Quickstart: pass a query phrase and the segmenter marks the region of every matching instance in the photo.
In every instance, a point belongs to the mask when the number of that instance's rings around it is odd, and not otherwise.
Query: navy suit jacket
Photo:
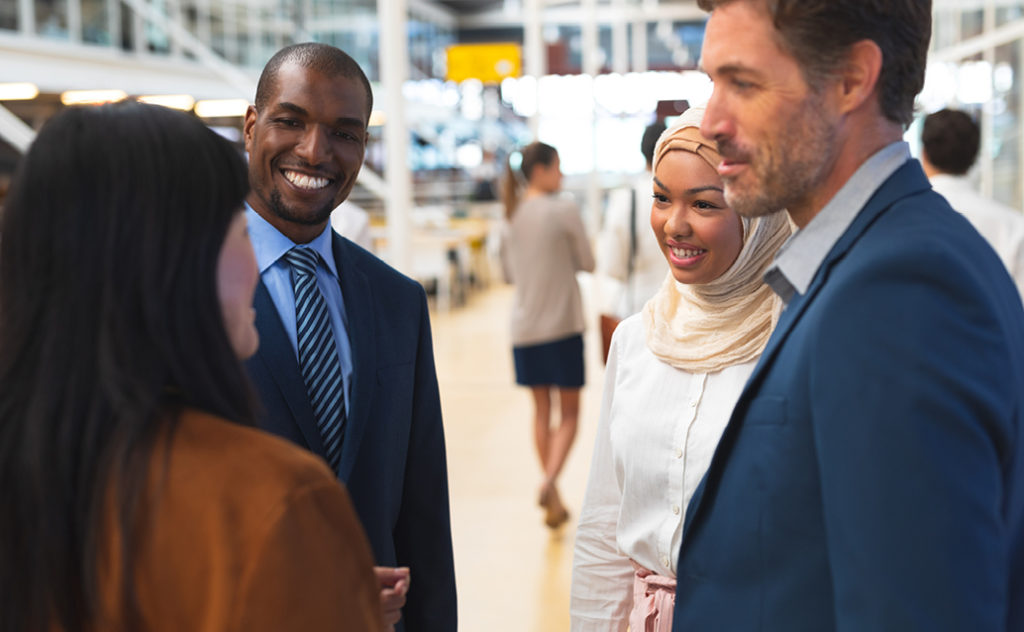
[[[690,503],[680,552],[674,630],[908,632],[1024,630],[1024,309],[1004,266],[970,224],[933,191],[916,161],[910,160],[883,183],[830,252],[804,295],[797,295],[788,306],[736,406],[705,477]]]
[[[398,273],[375,256],[335,233],[332,244],[341,286],[352,353],[353,373],[339,473],[347,488],[372,547],[377,565],[411,567],[411,585],[398,631],[456,631],[456,598],[451,536],[445,447],[426,296],[420,284]],[[261,427],[324,457],[322,443],[294,351],[269,293],[261,281],[254,300],[261,345],[246,367],[264,405]]]

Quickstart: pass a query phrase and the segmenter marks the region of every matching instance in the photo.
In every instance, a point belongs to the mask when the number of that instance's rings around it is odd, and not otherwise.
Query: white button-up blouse
[[[675,577],[686,507],[708,467],[719,439],[745,383],[757,361],[752,361],[709,374],[692,374],[659,361],[647,347],[641,313],[622,321],[614,333],[607,363],[600,416],[588,483],[576,536],[570,608],[573,632],[626,631],[632,600],[633,572],[630,559],[659,575]]]

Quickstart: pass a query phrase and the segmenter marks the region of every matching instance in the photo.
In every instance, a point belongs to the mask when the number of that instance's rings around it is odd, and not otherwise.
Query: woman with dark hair
[[[306,452],[252,428],[254,404],[240,360],[252,354],[258,343],[251,304],[258,275],[241,208],[248,189],[245,161],[231,145],[190,116],[155,106],[123,104],[65,109],[45,125],[20,164],[0,225],[0,488],[5,507],[0,522],[0,629],[14,632],[34,630],[380,630],[380,609],[369,548],[344,490],[324,464]]]
[[[521,149],[518,170],[509,168],[503,191],[507,219],[506,232],[501,242],[501,255],[506,278],[515,284],[516,292],[512,320],[512,340],[517,384],[530,387],[534,403],[534,429],[535,445],[544,475],[538,502],[545,510],[545,524],[554,529],[568,520],[568,513],[559,495],[556,483],[576,435],[580,390],[584,383],[583,329],[584,325],[582,302],[575,275],[577,271],[593,271],[595,262],[583,225],[579,208],[571,199],[559,196],[562,177],[558,152],[551,145],[535,142]],[[561,418],[558,427],[551,431],[552,396],[557,393]]]

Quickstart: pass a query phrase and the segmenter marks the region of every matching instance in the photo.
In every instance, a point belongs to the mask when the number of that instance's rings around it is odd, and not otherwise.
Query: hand
[[[405,605],[407,593],[409,589],[411,578],[410,568],[404,567],[397,568],[389,567],[374,567],[374,572],[381,589],[381,601],[385,630],[389,632],[394,630],[394,625],[401,619],[401,608]]]

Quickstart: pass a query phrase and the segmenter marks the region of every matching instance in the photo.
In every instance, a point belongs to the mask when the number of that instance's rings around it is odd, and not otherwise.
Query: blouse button
[[[683,450],[681,448],[677,447],[675,449],[675,456],[678,460],[678,458],[682,458],[683,454]]]
[[[673,514],[675,515],[679,515],[680,511],[680,506],[678,505],[673,505],[672,510]]]
[[[661,560],[662,565],[667,568],[671,568],[670,565],[670,560],[667,556],[663,556]]]

